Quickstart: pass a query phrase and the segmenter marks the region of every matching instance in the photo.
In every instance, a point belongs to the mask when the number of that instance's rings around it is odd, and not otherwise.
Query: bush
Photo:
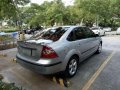
[[[0,90],[23,90],[21,86],[21,88],[17,87],[16,87],[14,83],[6,83],[1,80],[4,78],[0,73]],[[24,90],[25,90],[25,89],[24,88]]]
[[[16,47],[16,42],[12,36],[8,35],[3,35],[5,36],[0,36],[0,50],[3,50],[12,48]]]
[[[8,35],[2,35],[4,36],[0,36],[0,41],[11,40],[13,39],[12,36]]]
[[[9,48],[14,48],[18,45],[15,43],[10,44],[0,45],[0,50],[11,49]]]
[[[17,28],[15,27],[8,27],[6,28],[4,27],[0,29],[2,30],[0,31],[8,33],[12,32],[16,32],[17,30]]]
[[[6,33],[14,32],[18,31],[15,29],[3,29],[5,30],[1,30]]]
[[[17,87],[16,87],[14,83],[9,83],[11,84],[3,82],[0,80],[0,90],[23,90],[21,86],[21,88]]]

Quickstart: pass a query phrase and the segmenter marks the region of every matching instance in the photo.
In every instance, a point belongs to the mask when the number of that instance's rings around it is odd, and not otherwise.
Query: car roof
[[[69,27],[67,28],[71,27],[69,28],[81,27],[86,27],[84,26],[72,25],[67,25],[65,26],[54,26],[50,28],[54,29],[60,27],[64,27],[62,28],[67,27],[65,28]]]

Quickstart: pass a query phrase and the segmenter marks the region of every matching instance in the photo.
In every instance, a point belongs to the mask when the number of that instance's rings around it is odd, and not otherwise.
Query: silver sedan
[[[44,30],[39,33],[38,33],[32,37],[31,38],[31,39],[23,41],[18,41],[18,51],[16,56],[17,60],[18,63],[27,68],[41,74],[53,74],[59,72],[64,72],[64,74],[68,77],[73,77],[76,73],[78,68],[78,64],[90,56],[95,53],[100,53],[102,49],[102,41],[99,35],[94,34],[94,32],[88,28],[87,27],[77,26],[63,26],[59,27],[55,27]]]

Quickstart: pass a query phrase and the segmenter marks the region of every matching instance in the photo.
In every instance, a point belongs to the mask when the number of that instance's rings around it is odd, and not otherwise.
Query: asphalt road
[[[51,76],[46,76],[35,73],[28,70],[22,67],[19,64],[15,63],[14,63],[10,60],[14,58],[17,51],[17,49],[11,49],[3,51],[0,51],[0,53],[4,53],[7,54],[7,57],[0,57],[0,72],[4,77],[4,81],[10,82],[12,83],[14,82],[17,86],[21,86],[27,90],[67,90],[119,90],[120,88],[120,63],[119,59],[120,53],[120,36],[115,36],[106,36],[102,37],[103,41],[103,49],[102,53],[98,54],[96,54],[92,56],[80,64],[79,69],[75,77],[69,79],[72,83],[70,87],[67,88],[55,83],[51,80]]]

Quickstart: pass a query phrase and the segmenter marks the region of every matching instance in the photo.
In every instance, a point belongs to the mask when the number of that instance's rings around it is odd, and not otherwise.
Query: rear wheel
[[[102,44],[100,43],[98,48],[96,52],[97,54],[101,53],[102,49]]]
[[[78,67],[78,58],[76,57],[72,57],[69,61],[66,68],[65,73],[67,77],[72,77],[76,74]]]

